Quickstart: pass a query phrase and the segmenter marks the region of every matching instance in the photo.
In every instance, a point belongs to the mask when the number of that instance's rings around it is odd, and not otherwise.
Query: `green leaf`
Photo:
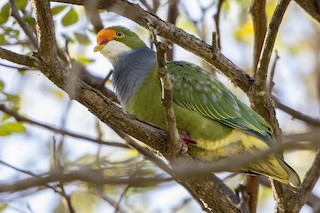
[[[29,16],[25,16],[24,18],[23,16],[23,19],[26,23],[30,25],[34,25],[35,23],[35,18]]]
[[[4,91],[3,90],[5,86],[4,82],[1,80],[0,81],[0,91]]]
[[[0,127],[2,129],[4,129],[10,132],[15,133],[22,133],[26,131],[26,130],[23,124],[19,122],[7,122],[9,123],[5,123],[1,126]]]
[[[0,24],[4,24],[8,19],[10,15],[10,8],[9,3],[8,3],[4,5],[0,11]]]
[[[55,15],[61,12],[66,8],[68,7],[64,6],[55,6],[57,7],[53,7],[52,10],[52,14]]]
[[[18,9],[22,10],[25,9],[26,5],[27,7],[28,1],[29,0],[16,0],[16,4]]]
[[[95,195],[88,193],[80,191],[73,191],[71,195],[71,202],[72,204],[75,208],[76,212],[81,213],[95,212],[95,207],[97,203],[98,199],[99,198]]]
[[[14,95],[7,93],[4,92],[3,94],[5,95],[8,101],[14,103],[15,104],[19,104],[20,100],[20,97],[18,95]]]
[[[94,59],[92,59],[84,57],[80,56],[82,57],[77,58],[77,62],[78,61],[83,65],[88,65],[90,63],[94,62]]]
[[[77,22],[78,20],[78,15],[74,9],[72,7],[64,16],[62,20],[62,24],[65,26],[69,26]]]
[[[8,114],[4,114],[2,117],[2,122],[6,121],[7,120],[12,117],[12,116]]]
[[[75,32],[74,34],[77,41],[82,44],[87,45],[91,44],[90,43],[90,40],[86,34],[81,33],[77,33]]]
[[[0,203],[0,212],[4,211],[8,206],[8,204],[6,203]]]
[[[4,34],[1,34],[0,37],[0,44],[2,44],[6,43],[6,40]]]
[[[5,123],[1,125],[0,126],[0,136],[8,136],[13,134],[14,133],[24,133],[26,130],[22,123],[18,122],[9,122]]]

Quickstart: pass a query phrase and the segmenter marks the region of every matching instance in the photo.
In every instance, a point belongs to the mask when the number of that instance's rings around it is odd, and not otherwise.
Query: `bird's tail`
[[[282,158],[278,157],[279,158],[278,160],[281,165],[285,170],[288,174],[288,181],[290,185],[296,188],[301,184],[300,179],[298,175],[294,169],[290,167],[287,163],[282,160]]]
[[[266,160],[250,165],[246,168],[250,172],[266,176],[283,183],[286,184],[290,184],[292,187],[297,188],[300,184],[300,179],[298,175],[281,157],[277,156],[271,156]]]

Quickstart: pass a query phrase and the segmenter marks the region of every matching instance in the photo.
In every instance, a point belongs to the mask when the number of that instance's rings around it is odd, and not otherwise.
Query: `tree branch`
[[[280,137],[281,133],[277,119],[276,120],[275,109],[273,103],[268,92],[266,83],[267,79],[268,69],[272,52],[280,25],[285,12],[291,0],[279,0],[274,12],[271,20],[268,27],[262,49],[259,62],[257,68],[254,84],[251,89],[249,97],[255,108],[258,113],[268,121],[271,125],[274,131],[274,135],[278,138]]]
[[[257,69],[263,44],[263,42],[265,38],[267,22],[266,14],[265,10],[266,2],[265,0],[253,0],[250,7],[250,13],[252,17],[254,32],[254,44],[253,67],[252,67],[254,76],[256,73]],[[255,213],[257,208],[258,199],[259,191],[259,182],[258,177],[252,176],[247,176],[245,180],[245,189],[249,197],[249,207],[250,213]]]
[[[37,40],[34,34],[30,29],[29,27],[26,23],[22,18],[19,13],[19,11],[16,5],[16,1],[14,0],[9,0],[11,9],[12,16],[13,16],[31,42],[31,43],[35,49],[38,49],[38,45]]]
[[[306,115],[280,102],[280,101],[277,97],[273,96],[272,97],[273,101],[274,100],[276,107],[292,116],[292,117],[300,120],[306,122],[306,124],[315,126],[320,127],[320,120]]]
[[[152,36],[152,40],[155,45],[157,50],[156,55],[157,63],[158,67],[157,67],[161,82],[162,92],[162,103],[164,108],[167,126],[167,129],[169,136],[168,153],[170,153],[174,156],[181,151],[181,144],[179,140],[179,135],[176,123],[176,117],[174,112],[173,103],[173,84],[170,76],[167,71],[166,66],[165,57],[165,53],[168,48],[168,44],[162,43],[157,41],[156,34],[156,30],[150,25],[150,31]]]
[[[317,21],[320,22],[320,4],[319,0],[295,0],[309,15]]]
[[[252,17],[253,24],[254,30],[254,55],[253,72],[255,75],[259,61],[262,48],[265,37],[267,26],[267,19],[265,10],[266,2],[265,0],[253,0],[251,5],[250,8],[250,13]]]
[[[216,43],[218,48],[221,50],[221,43],[220,36],[221,38],[220,29],[220,16],[221,10],[223,3],[226,0],[218,0],[217,6],[217,10],[213,17],[214,17],[214,21],[216,32],[216,39],[215,43]]]
[[[306,174],[302,184],[300,188],[299,194],[297,194],[295,201],[294,201],[292,206],[290,206],[293,213],[297,212],[298,213],[304,204],[305,204],[309,197],[316,183],[319,178],[320,174],[320,151],[318,151],[316,157],[312,166],[308,171]]]
[[[37,175],[36,174],[37,178],[27,178],[16,182],[11,184],[0,184],[0,193],[9,192],[15,192],[25,190],[34,187],[39,187],[44,186],[45,188],[47,184],[57,182],[65,182],[82,181],[99,186],[107,184],[116,185],[123,185],[130,184],[135,187],[149,187],[155,184],[171,181],[174,179],[170,178],[166,178],[154,177],[150,178],[134,177],[127,178],[111,177],[105,177],[100,171],[85,169],[78,171],[74,171],[62,174]]]
[[[0,48],[0,58],[1,58],[14,63],[27,66],[30,67],[37,67],[39,61],[34,57],[26,56],[15,53],[9,50],[5,49],[1,47]]]
[[[15,118],[17,121],[31,124],[32,125],[38,126],[49,130],[55,132],[64,136],[67,135],[72,137],[89,141],[102,145],[106,145],[111,146],[125,148],[130,148],[128,145],[114,142],[107,142],[100,139],[96,139],[68,131],[61,129],[45,124],[26,118],[11,110],[5,107],[4,105],[0,104],[0,111],[1,111]]]
[[[55,35],[55,28],[53,22],[51,10],[49,1],[36,0],[32,0],[33,10],[34,8],[35,13],[36,25],[38,42],[39,44],[39,52],[41,55],[45,60],[49,60],[56,59],[57,57],[57,51]]]

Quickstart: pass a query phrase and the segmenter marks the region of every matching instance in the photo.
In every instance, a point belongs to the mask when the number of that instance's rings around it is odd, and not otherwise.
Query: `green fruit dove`
[[[174,79],[173,99],[178,131],[181,136],[181,141],[188,144],[188,154],[197,159],[210,162],[236,155],[246,155],[257,150],[266,150],[273,144],[272,131],[270,126],[262,117],[239,100],[219,81],[197,65],[183,61],[174,61],[166,63],[168,72]],[[126,111],[141,119],[152,123],[166,130],[166,124],[164,111],[161,101],[161,83],[157,71],[155,52],[146,46],[137,34],[122,26],[113,26],[101,30],[97,36],[97,45],[94,50],[96,52],[100,51],[112,64],[114,69],[112,81],[119,101]],[[297,188],[300,184],[299,176],[278,154],[274,154],[266,159],[251,164],[245,168],[239,168],[239,172],[263,175]]]

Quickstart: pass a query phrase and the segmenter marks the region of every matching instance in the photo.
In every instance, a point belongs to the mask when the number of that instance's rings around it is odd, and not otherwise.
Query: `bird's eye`
[[[120,38],[124,36],[124,33],[121,31],[117,31],[116,33],[116,37]]]

